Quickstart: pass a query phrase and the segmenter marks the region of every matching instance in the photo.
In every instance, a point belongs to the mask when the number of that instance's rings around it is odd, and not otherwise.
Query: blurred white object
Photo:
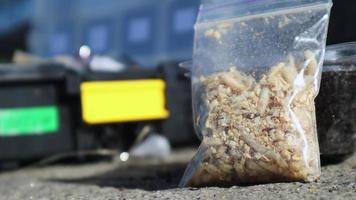
[[[117,72],[122,71],[125,69],[125,65],[107,56],[94,56],[90,63],[90,69],[94,71],[114,72]]]
[[[140,143],[134,146],[130,151],[130,155],[136,157],[142,157],[161,158],[170,155],[171,151],[171,147],[169,142],[167,138],[161,135],[155,134],[150,134],[147,138]]]
[[[91,50],[88,46],[84,45],[80,47],[79,52],[79,56],[83,59],[87,59],[89,58],[91,54]]]
[[[125,152],[122,152],[119,157],[121,161],[125,162],[126,161],[129,159],[129,153]]]

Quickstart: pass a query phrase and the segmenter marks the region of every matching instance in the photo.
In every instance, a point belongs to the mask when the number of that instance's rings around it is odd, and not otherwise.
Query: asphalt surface
[[[191,150],[185,150],[174,153],[170,158],[163,160],[155,160],[151,159],[145,160],[130,159],[126,162],[122,162],[118,160],[90,164],[70,165],[60,165],[22,169],[10,172],[2,172],[0,175],[0,200],[25,200],[29,199],[40,200],[88,200],[93,199],[97,200],[136,199],[222,199],[286,199],[290,200],[297,199],[356,199],[356,154],[342,163],[325,166],[322,169],[322,176],[320,181],[316,183],[286,183],[268,184],[248,186],[236,186],[229,188],[220,188],[216,187],[202,188],[177,188],[177,185],[183,173],[187,163],[195,152]]]

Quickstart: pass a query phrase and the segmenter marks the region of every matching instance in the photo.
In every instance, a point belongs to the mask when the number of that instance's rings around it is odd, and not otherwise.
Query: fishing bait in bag
[[[211,0],[202,2],[195,30],[192,76],[193,108],[195,129],[202,142],[197,153],[188,167],[179,186],[233,185],[238,184],[289,181],[316,181],[320,175],[320,160],[317,136],[314,98],[318,95],[320,82],[330,10],[332,5],[330,0]]]

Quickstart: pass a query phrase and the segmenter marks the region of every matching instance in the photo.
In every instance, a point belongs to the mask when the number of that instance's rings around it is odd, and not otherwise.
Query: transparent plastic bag
[[[330,0],[257,0],[253,1],[241,0],[227,0],[217,1],[212,0],[203,2],[195,28],[195,36],[192,75],[193,108],[196,131],[202,142],[197,153],[188,167],[179,186],[231,185],[238,184],[289,181],[316,181],[320,175],[320,160],[317,136],[314,99],[319,91],[321,71],[325,49],[325,43],[331,5]]]

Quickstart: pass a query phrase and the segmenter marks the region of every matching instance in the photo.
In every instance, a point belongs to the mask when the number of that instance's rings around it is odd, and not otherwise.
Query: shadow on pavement
[[[74,179],[50,179],[46,181],[54,182],[69,183],[89,185],[96,185],[102,187],[114,187],[119,189],[123,188],[128,189],[141,189],[150,191],[155,190],[162,190],[176,188],[182,176],[187,165],[187,163],[171,163],[167,164],[141,164],[137,165],[131,164],[119,167],[106,173],[93,176],[88,178]]]

